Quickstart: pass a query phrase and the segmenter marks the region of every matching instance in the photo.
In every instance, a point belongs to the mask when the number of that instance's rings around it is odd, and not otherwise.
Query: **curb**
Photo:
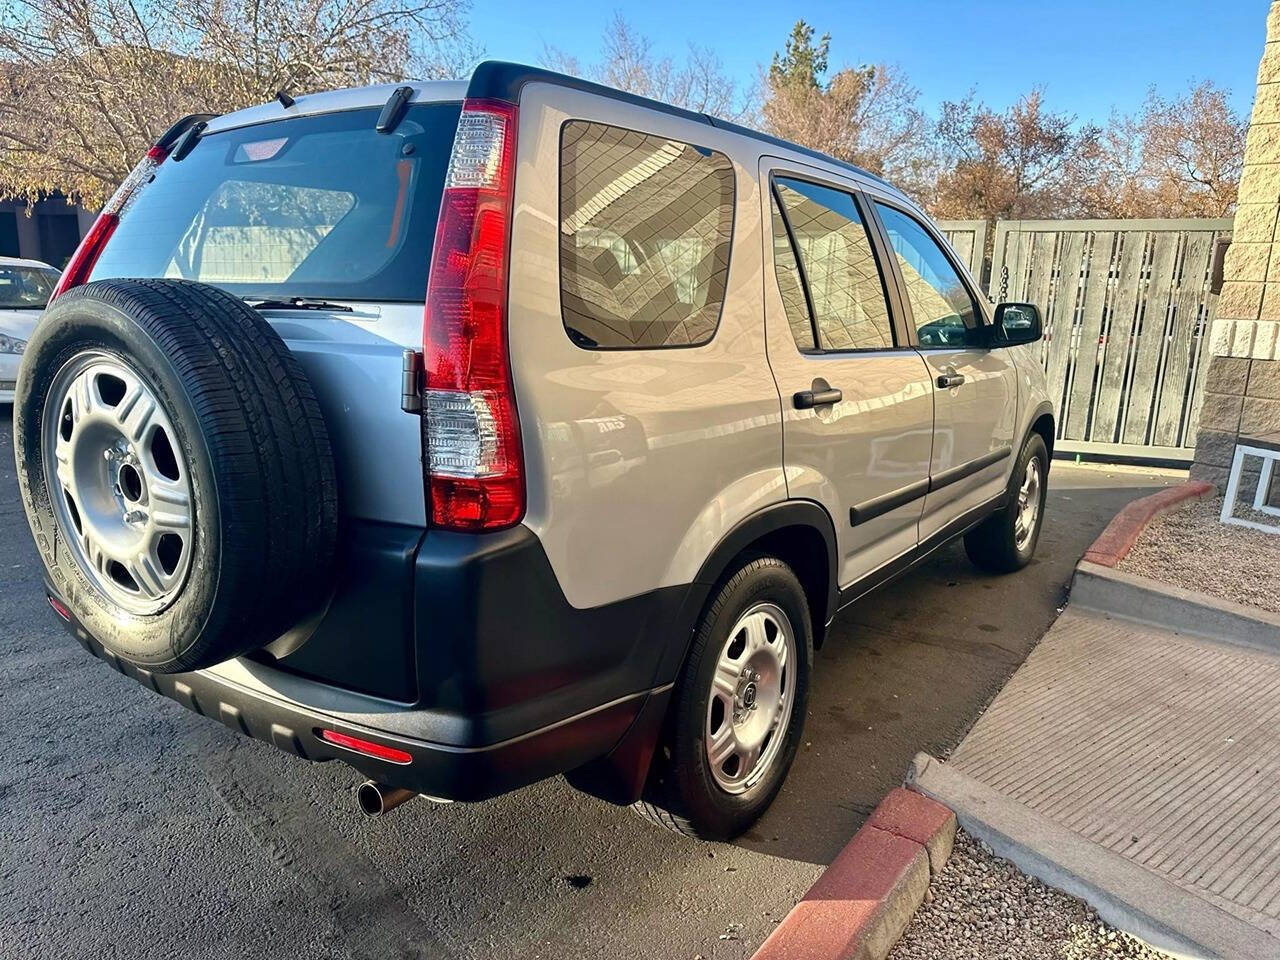
[[[1086,561],[1077,564],[1073,578],[1070,597],[1073,606],[1086,611],[1155,626],[1178,633],[1272,653],[1280,652],[1280,615]]]
[[[949,808],[914,791],[899,787],[887,794],[863,826],[753,956],[753,960],[883,960],[900,937],[926,894],[931,876],[941,870],[951,852],[956,829],[956,816]]]
[[[1189,481],[1132,502],[1117,514],[1084,554],[1085,561],[1108,567],[1115,567],[1130,551],[1145,527],[1154,517],[1188,500],[1201,498],[1215,489],[1213,484]]]
[[[907,776],[910,786],[953,807],[965,832],[986,842],[996,854],[1046,884],[1088,902],[1105,921],[1174,956],[1207,960],[1274,960],[1277,941],[1262,930],[1252,926],[1158,874],[1088,840],[1013,799],[924,753],[917,755]]]

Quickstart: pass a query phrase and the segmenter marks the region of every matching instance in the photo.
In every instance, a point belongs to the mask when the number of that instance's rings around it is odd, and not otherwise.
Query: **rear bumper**
[[[183,674],[156,674],[120,660],[73,624],[75,634],[85,648],[123,674],[199,714],[219,721],[234,731],[262,740],[298,757],[315,761],[341,760],[372,779],[444,799],[468,801],[483,800],[588,763],[610,750],[632,726],[650,692],[635,694],[514,739],[481,747],[460,747],[415,737],[427,716],[413,709],[379,714],[379,703],[333,703],[330,711],[322,711],[288,697],[290,691],[317,696],[319,685],[243,659],[205,670]],[[387,761],[337,746],[321,738],[322,730],[331,730],[404,751],[413,758],[409,764]],[[659,698],[665,697],[668,688],[654,691]]]
[[[356,545],[344,568],[380,571],[380,575],[339,590],[321,622],[297,652],[277,660],[260,653],[191,673],[159,674],[135,666],[107,651],[70,613],[69,629],[88,651],[145,686],[231,728],[311,761],[342,760],[370,778],[449,800],[482,800],[554,775],[586,767],[582,786],[622,803],[638,796],[677,667],[691,634],[697,588],[674,588],[583,611],[565,603],[539,542],[528,530],[518,528],[488,537],[427,534],[416,550],[404,550],[401,538],[363,530],[346,541]],[[366,650],[386,676],[386,689],[415,691],[411,702],[352,688],[349,671],[353,650]],[[412,760],[402,764],[356,752],[321,739],[326,729],[406,752]],[[384,685],[366,671],[357,678],[360,686]],[[392,634],[372,636],[356,628],[364,610],[367,629]]]

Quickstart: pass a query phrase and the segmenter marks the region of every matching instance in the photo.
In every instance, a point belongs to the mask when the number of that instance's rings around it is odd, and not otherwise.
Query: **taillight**
[[[75,250],[51,295],[50,303],[66,290],[86,283],[96,263],[127,209],[167,156],[169,150],[154,145],[126,178],[103,208],[92,226]]]
[[[508,352],[507,329],[507,291],[509,234],[515,161],[516,107],[505,102],[469,99],[463,104],[448,168],[430,269],[424,325],[424,396],[425,442],[433,524],[446,529],[472,531],[500,529],[517,523],[524,514],[525,496],[521,444]]]

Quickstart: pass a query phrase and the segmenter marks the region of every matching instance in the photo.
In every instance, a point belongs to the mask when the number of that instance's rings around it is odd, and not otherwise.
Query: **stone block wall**
[[[1192,477],[1224,486],[1238,437],[1280,433],[1280,0],[1271,4],[1267,22],[1267,40],[1258,73],[1258,86],[1248,137],[1232,240],[1224,267],[1224,282],[1211,335],[1212,356],[1206,374]],[[1271,503],[1276,503],[1280,490],[1273,489]]]

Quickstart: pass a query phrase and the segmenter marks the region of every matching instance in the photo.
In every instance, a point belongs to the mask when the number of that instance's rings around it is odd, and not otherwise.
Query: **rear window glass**
[[[574,342],[586,348],[647,348],[700,345],[710,340],[718,324],[727,284],[734,201],[734,177],[731,162],[721,153],[656,136],[591,122],[569,120],[562,129],[560,180],[560,277],[564,325]]]
[[[375,132],[378,108],[288,119],[207,135],[184,160],[162,163],[154,179],[130,206],[90,277],[170,277],[208,282],[242,296],[327,298],[337,300],[422,302],[445,173],[460,110],[458,103],[413,105],[390,136]]]

